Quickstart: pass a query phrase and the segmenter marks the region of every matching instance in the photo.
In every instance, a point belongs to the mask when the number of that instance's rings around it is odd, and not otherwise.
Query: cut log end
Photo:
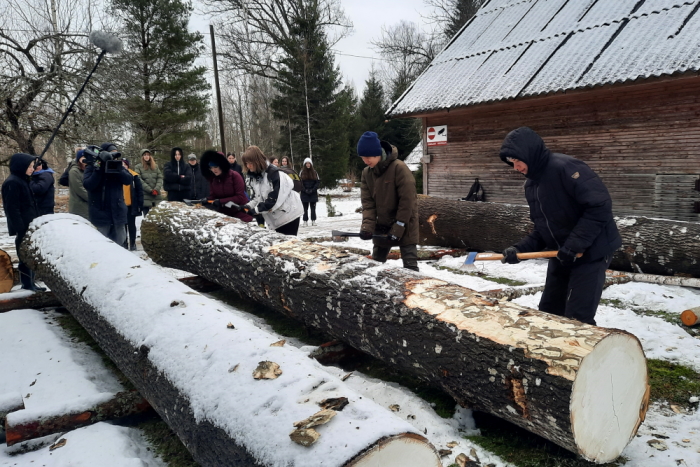
[[[598,463],[609,462],[617,458],[633,436],[644,419],[648,404],[649,392],[647,364],[644,353],[638,340],[630,334],[619,332],[604,338],[584,359],[577,373],[573,388],[570,405],[571,422],[575,441],[580,453],[585,459]]]
[[[407,433],[387,438],[374,445],[362,453],[346,465],[346,467],[372,467],[376,466],[389,467],[403,467],[411,465],[426,467],[441,467],[442,465],[438,454],[432,446],[426,439],[419,435]]]
[[[699,320],[697,315],[700,314],[700,307],[695,309],[690,309],[686,310],[681,313],[681,319],[682,323],[686,326],[693,326],[697,324]]]

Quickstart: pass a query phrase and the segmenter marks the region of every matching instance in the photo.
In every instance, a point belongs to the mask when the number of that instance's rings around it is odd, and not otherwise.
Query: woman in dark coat
[[[302,192],[303,186],[301,180],[299,176],[293,168],[289,158],[287,156],[283,156],[280,161],[279,170],[287,174],[291,178],[294,183],[294,187],[293,190],[298,193]]]
[[[318,190],[320,183],[319,177],[313,166],[312,160],[310,158],[306,158],[300,176],[303,187],[300,193],[304,213],[303,218],[304,226],[308,226],[308,208],[311,207],[311,217],[312,225],[314,225],[317,218],[316,213],[316,204],[318,201]]]
[[[167,201],[182,201],[189,196],[190,190],[192,172],[185,162],[182,149],[177,147],[171,149],[171,161],[165,164],[163,171],[164,183],[164,188],[167,192]]]
[[[42,291],[46,288],[37,287],[34,282],[34,272],[23,262],[20,247],[22,240],[25,235],[32,220],[39,216],[35,198],[30,188],[29,180],[34,170],[35,163],[37,158],[28,154],[16,153],[10,158],[10,175],[2,185],[2,192],[3,206],[6,216],[9,235],[15,235],[16,252],[19,258],[18,269],[20,274],[21,288],[29,290]]]
[[[205,151],[200,160],[200,169],[202,174],[209,182],[209,195],[207,199],[212,202],[205,205],[226,215],[240,219],[246,222],[251,222],[254,218],[238,207],[243,206],[250,201],[245,191],[245,184],[240,174],[232,169],[226,157],[222,154],[215,151]]]
[[[136,251],[136,247],[135,243],[137,230],[136,225],[136,217],[141,216],[144,199],[144,195],[142,183],[138,173],[130,168],[130,164],[127,159],[123,159],[122,163],[125,169],[127,169],[133,178],[131,185],[124,185],[124,197],[127,208],[127,222],[128,246],[130,251]]]
[[[55,182],[53,174],[54,172],[48,165],[45,160],[41,159],[41,164],[32,174],[30,182],[30,187],[35,197],[39,215],[53,214],[55,205],[54,194],[55,190],[54,186]]]

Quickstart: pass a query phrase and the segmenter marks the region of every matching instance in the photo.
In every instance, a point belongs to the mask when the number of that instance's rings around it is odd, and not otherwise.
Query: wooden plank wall
[[[552,151],[572,155],[586,162],[599,174],[612,194],[614,213],[700,221],[700,214],[693,213],[693,202],[700,199],[700,192],[694,190],[694,182],[700,175],[700,77],[695,76],[625,86],[620,85],[548,97],[479,106],[470,109],[426,116],[423,121],[428,126],[448,124],[448,146],[426,147],[431,161],[427,166],[427,191],[430,195],[454,199],[466,196],[475,177],[479,177],[487,195],[487,201],[524,204],[523,185],[525,178],[500,161],[498,154],[503,139],[509,131],[521,126],[529,126],[539,133]]]

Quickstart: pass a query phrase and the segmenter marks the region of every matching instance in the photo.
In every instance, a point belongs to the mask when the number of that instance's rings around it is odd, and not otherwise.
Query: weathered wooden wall
[[[478,106],[473,108],[425,116],[424,125],[448,125],[448,145],[427,147],[431,161],[427,166],[427,194],[454,199],[466,196],[475,177],[479,177],[489,201],[525,204],[523,189],[524,178],[500,161],[498,154],[502,141],[508,132],[520,126],[529,126],[539,133],[552,151],[565,153],[584,160],[601,176],[611,193],[615,214],[659,217],[681,220],[700,220],[700,214],[693,213],[693,202],[700,199],[700,192],[694,190],[694,182],[700,175],[700,77],[694,76],[625,86],[619,85],[547,97]]]

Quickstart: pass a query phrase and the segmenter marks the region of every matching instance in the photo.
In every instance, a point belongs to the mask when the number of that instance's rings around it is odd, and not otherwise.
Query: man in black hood
[[[528,127],[522,127],[510,132],[504,140],[499,155],[501,159],[526,177],[525,193],[530,209],[530,217],[534,224],[534,230],[518,243],[504,250],[504,262],[512,264],[518,263],[517,253],[540,251],[544,249],[558,250],[558,256],[549,260],[545,289],[539,305],[539,310],[596,325],[594,318],[603,288],[605,274],[614,253],[622,243],[612,212],[612,202],[607,189],[600,178],[585,163],[570,156],[550,152],[538,134]]]
[[[30,187],[30,178],[34,171],[37,157],[22,153],[15,153],[10,160],[10,175],[1,186],[3,205],[7,222],[9,235],[15,235],[16,250],[19,260],[18,270],[20,274],[21,287],[28,290],[43,291],[47,289],[36,286],[34,282],[34,273],[22,260],[20,246],[30,224],[39,214],[36,202]]]

